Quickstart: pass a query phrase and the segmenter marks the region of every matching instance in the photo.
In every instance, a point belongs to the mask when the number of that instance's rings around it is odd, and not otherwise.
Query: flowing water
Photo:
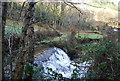
[[[71,78],[72,73],[73,75],[73,70],[77,67],[73,65],[75,65],[75,62],[70,60],[70,59],[66,53],[62,50],[58,48],[54,47],[52,48],[51,48],[48,50],[44,51],[42,55],[38,56],[35,56],[35,60],[34,63],[38,64],[38,67],[35,67],[36,70],[39,70],[40,67],[44,67],[44,73],[47,73],[48,69],[47,71],[47,67],[49,68],[53,68],[51,69],[57,73],[62,74],[63,77],[67,78]],[[85,68],[85,66],[89,66],[91,65],[87,63],[89,62],[82,62],[84,63],[80,63],[78,64],[79,68],[79,72],[82,74],[78,77],[82,78],[80,77],[85,77],[85,76],[87,72],[88,68]]]

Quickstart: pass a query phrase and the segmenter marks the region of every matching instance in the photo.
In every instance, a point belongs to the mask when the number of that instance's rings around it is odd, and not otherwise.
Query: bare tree
[[[1,30],[2,28],[2,60],[4,60],[4,54],[3,50],[4,46],[4,41],[5,27],[7,14],[7,4],[9,3],[5,2],[0,2],[0,8],[2,12],[1,14],[2,18],[2,23],[1,21],[2,26]],[[4,79],[4,63],[2,61],[2,67],[3,65],[2,70],[2,79]]]
[[[18,80],[22,79],[24,70],[24,66],[25,62],[27,62],[32,63],[33,61],[34,43],[33,37],[34,29],[31,23],[32,23],[34,12],[34,7],[36,3],[34,2],[29,2],[27,6],[27,9],[25,13],[24,19],[24,23],[22,29],[22,36],[21,41],[20,56],[19,55],[18,59],[17,63],[16,68],[13,79],[18,79]],[[32,74],[31,74],[28,76],[26,77],[30,79],[32,78]]]

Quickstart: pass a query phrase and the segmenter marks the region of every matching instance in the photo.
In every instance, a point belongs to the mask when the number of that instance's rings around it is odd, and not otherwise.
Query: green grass
[[[20,22],[17,23],[17,22],[11,20],[7,20],[6,23],[5,29],[5,33],[6,35],[19,34],[21,33],[22,23]]]
[[[104,38],[103,37],[103,36],[99,34],[86,34],[84,33],[79,36],[77,34],[75,37],[79,39],[89,38],[94,39]]]
[[[67,41],[68,36],[69,35],[64,33],[61,37],[56,37],[50,40],[45,40],[41,41],[41,43],[52,44],[50,43],[55,43],[56,42],[57,43],[61,41]],[[80,36],[76,35],[74,36],[78,39],[83,39],[87,38],[96,39],[103,38],[103,36],[99,34],[91,34],[81,33]]]
[[[67,40],[61,37],[56,37],[50,40],[44,40],[40,42],[43,43],[50,44],[53,43],[57,43],[61,41],[63,41]]]
[[[5,34],[8,35],[17,34],[21,34],[22,30],[23,22],[11,20],[9,19],[7,19],[5,29]],[[34,25],[34,31],[38,31],[39,29],[36,27],[39,25]],[[41,27],[47,28],[47,26],[43,26]]]

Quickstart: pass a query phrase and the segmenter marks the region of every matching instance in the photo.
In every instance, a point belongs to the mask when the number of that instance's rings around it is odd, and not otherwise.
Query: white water
[[[41,66],[45,68],[44,71],[46,74],[47,72],[47,68],[46,70],[47,67],[52,68],[52,70],[58,73],[63,75],[63,77],[70,78],[71,78],[71,74],[73,74],[73,71],[76,67],[72,65],[76,64],[72,61],[70,59],[66,53],[62,50],[58,48],[54,47],[55,48],[52,48],[46,51],[40,56],[36,56],[35,59],[34,63],[37,63],[38,65],[39,66],[35,69],[39,69]],[[86,62],[78,64],[78,66],[83,66],[81,67],[79,67],[80,73],[84,73],[79,76],[81,77],[85,77],[85,73],[87,73],[88,68],[83,67],[85,66],[91,66]]]

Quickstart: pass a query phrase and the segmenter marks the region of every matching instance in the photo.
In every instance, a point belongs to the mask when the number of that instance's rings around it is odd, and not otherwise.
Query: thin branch
[[[62,34],[61,35],[60,31],[56,30],[54,27],[49,24],[48,23],[49,28],[53,29],[55,31],[61,36]]]
[[[24,1],[21,9],[20,12],[20,16],[19,19],[21,16],[21,14],[25,4],[25,3]]]
[[[81,14],[83,14],[80,9],[79,9],[74,4],[77,4],[72,2],[64,2],[65,4],[73,8],[74,8],[79,11]],[[70,4],[67,3],[70,3]],[[70,5],[70,4],[72,4]]]

